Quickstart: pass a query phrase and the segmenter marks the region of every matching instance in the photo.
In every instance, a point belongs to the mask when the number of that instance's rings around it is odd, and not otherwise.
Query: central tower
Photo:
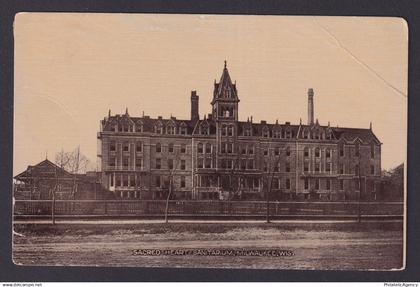
[[[211,103],[212,109],[213,118],[217,120],[226,121],[238,121],[238,107],[239,99],[237,93],[236,84],[232,83],[227,67],[227,64],[225,60],[224,65],[223,73],[218,84],[215,80],[214,86],[213,99]]]

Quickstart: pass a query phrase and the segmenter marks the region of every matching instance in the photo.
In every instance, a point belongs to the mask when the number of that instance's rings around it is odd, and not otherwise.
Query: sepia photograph
[[[25,13],[16,14],[13,27],[14,41],[13,200],[13,225],[12,254],[14,264],[28,266],[61,266],[211,268],[301,270],[401,270],[405,269],[407,196],[406,187],[408,80],[408,25],[401,17],[358,17],[103,13]]]

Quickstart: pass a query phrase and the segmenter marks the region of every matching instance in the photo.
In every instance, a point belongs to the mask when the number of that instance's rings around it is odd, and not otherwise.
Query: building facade
[[[104,187],[114,192],[118,197],[138,199],[157,199],[166,198],[171,185],[171,197],[175,199],[264,199],[268,195],[274,200],[302,199],[315,200],[334,200],[375,199],[381,174],[381,143],[370,128],[366,129],[333,127],[319,124],[318,120],[314,120],[314,93],[312,89],[308,89],[308,124],[279,123],[253,122],[252,116],[245,121],[239,121],[239,99],[236,84],[232,82],[225,63],[220,81],[214,83],[213,99],[211,103],[211,112],[203,118],[199,117],[199,97],[195,91],[191,91],[191,118],[183,120],[172,117],[168,119],[130,116],[127,109],[124,115],[109,115],[101,121],[101,128],[98,134],[98,158],[101,169],[101,180]]]

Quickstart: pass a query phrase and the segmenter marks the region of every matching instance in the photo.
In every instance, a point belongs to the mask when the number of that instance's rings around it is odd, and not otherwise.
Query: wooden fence
[[[166,200],[54,200],[16,200],[14,206],[14,217],[44,217],[51,216],[53,207],[55,216],[62,217],[116,217],[123,216],[154,217],[164,216]],[[336,217],[357,216],[361,215],[365,217],[372,216],[390,216],[402,218],[404,211],[404,202],[357,202],[353,201],[339,202],[287,202],[270,202],[269,207],[270,216],[281,216]],[[266,215],[267,207],[265,201],[211,201],[207,200],[187,201],[171,200],[169,204],[168,214],[172,216],[193,217],[261,217]]]

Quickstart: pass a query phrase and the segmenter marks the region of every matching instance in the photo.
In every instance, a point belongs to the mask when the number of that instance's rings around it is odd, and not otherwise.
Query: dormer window
[[[264,138],[268,138],[269,136],[269,132],[268,128],[264,128],[262,134],[262,135]]]
[[[160,125],[155,126],[155,132],[158,134],[163,134],[163,126],[159,124]]]
[[[185,127],[180,127],[180,134],[182,135],[186,135],[187,133],[187,128]]]
[[[173,135],[174,133],[175,135],[175,127],[171,125],[167,127],[167,134]]]
[[[136,124],[136,132],[143,132],[143,124]]]

